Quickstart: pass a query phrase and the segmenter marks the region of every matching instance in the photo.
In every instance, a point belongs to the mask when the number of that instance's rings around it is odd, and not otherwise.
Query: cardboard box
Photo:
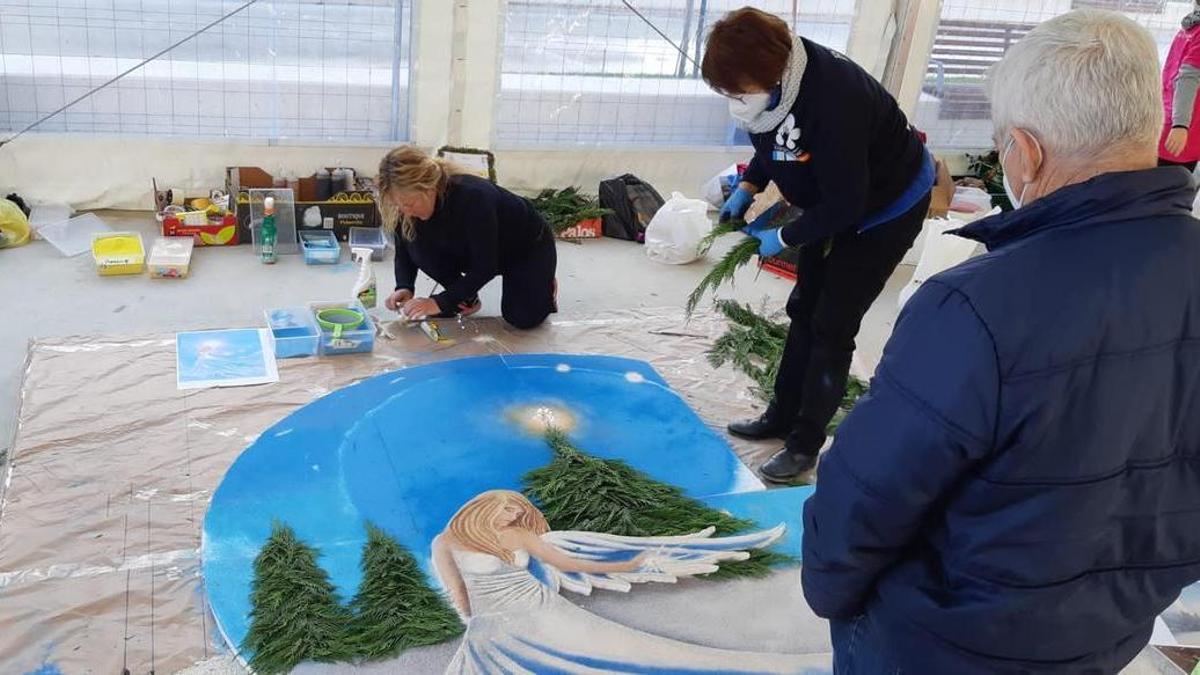
[[[786,249],[777,256],[766,258],[762,264],[763,269],[775,275],[785,279],[796,280],[797,276],[798,260],[799,256],[798,249]]]
[[[161,234],[165,237],[193,237],[196,246],[238,245],[243,242],[248,242],[249,238],[242,238],[240,229],[236,224],[216,223],[209,222],[203,225],[187,225],[177,219],[164,219],[161,229]]]
[[[184,197],[181,191],[174,189],[160,190],[156,179],[152,179],[157,221],[161,224],[160,232],[163,237],[192,237],[196,246],[236,245],[250,238],[240,236],[235,219],[227,219],[226,215],[232,216],[232,211],[228,210],[228,200],[218,191],[212,191],[208,197]],[[164,210],[169,206],[185,209],[182,213],[174,213],[175,219],[168,219]]]
[[[370,180],[363,180],[355,170],[356,182],[359,189],[335,191],[329,200],[317,201],[317,179],[313,176],[298,179],[293,187],[295,195],[295,220],[298,232],[306,230],[330,229],[340,241],[347,241],[350,227],[379,227],[380,219]],[[250,242],[250,202],[248,190],[253,188],[268,189],[274,187],[274,176],[257,167],[228,167],[226,171],[226,187],[234,201],[240,240]]]
[[[571,240],[578,239],[590,239],[599,238],[603,235],[602,218],[594,218],[587,220],[581,221],[571,227],[564,230],[558,234],[558,238]]]

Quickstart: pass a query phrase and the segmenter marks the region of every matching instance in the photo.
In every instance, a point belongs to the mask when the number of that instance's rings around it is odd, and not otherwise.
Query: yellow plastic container
[[[92,249],[97,271],[101,276],[139,274],[143,271],[145,262],[145,250],[141,235],[135,232],[110,232],[94,234]]]

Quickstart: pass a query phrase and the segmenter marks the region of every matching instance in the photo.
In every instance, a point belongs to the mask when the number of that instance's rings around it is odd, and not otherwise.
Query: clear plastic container
[[[374,349],[375,327],[364,306],[356,300],[336,302],[315,302],[309,304],[310,314],[318,325],[319,335],[319,344],[318,348],[320,355],[325,356],[370,352]],[[351,309],[361,313],[364,319],[361,324],[352,329],[343,329],[339,337],[334,337],[334,331],[321,326],[316,316],[320,311],[329,308]]]
[[[318,354],[318,343],[320,336],[312,311],[307,307],[267,309],[265,313],[274,348],[276,358],[292,358],[312,356]]]
[[[371,261],[382,261],[387,247],[386,237],[382,228],[374,227],[349,227],[349,248],[367,248],[372,250]]]
[[[300,253],[297,237],[295,200],[293,191],[286,188],[274,188],[272,189],[252,189],[248,190],[250,205],[250,229],[252,238],[253,252],[256,257],[262,256],[261,225],[264,213],[263,201],[267,197],[275,197],[276,251],[278,255],[291,255]]]
[[[76,256],[91,250],[94,237],[97,233],[112,232],[111,228],[98,216],[88,213],[58,223],[45,225],[38,230],[39,235],[51,244],[65,256],[70,257]]]
[[[147,260],[150,277],[155,278],[183,278],[188,276],[190,269],[190,264],[195,244],[194,237],[160,237],[155,240]]]
[[[43,203],[33,205],[29,217],[30,226],[35,232],[45,226],[63,223],[71,218],[72,209],[69,205],[61,203]]]
[[[339,262],[341,254],[341,246],[332,232],[318,230],[316,231],[301,231],[299,235],[302,249],[306,264],[335,264]]]

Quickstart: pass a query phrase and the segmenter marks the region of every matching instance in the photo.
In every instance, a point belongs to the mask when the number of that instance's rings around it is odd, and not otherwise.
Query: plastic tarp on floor
[[[409,366],[468,356],[544,352],[607,354],[641,359],[650,363],[708,424],[718,429],[732,417],[755,414],[760,405],[747,391],[748,379],[731,369],[712,370],[703,353],[723,328],[722,321],[704,314],[686,323],[678,310],[641,311],[559,319],[536,331],[516,332],[495,319],[442,323],[453,343],[435,345],[418,329],[386,323],[394,339],[378,339],[373,355],[279,360],[280,383],[265,386],[187,391],[176,390],[175,340],[172,334],[134,339],[69,338],[33,343],[25,373],[19,422],[0,518],[0,648],[6,672],[22,673],[55,667],[61,672],[173,672],[220,653],[223,648],[208,611],[199,573],[200,529],[211,494],[234,459],[266,428],[312,400],[373,375]],[[733,443],[742,460],[752,467],[776,449],[776,443],[753,444]]]

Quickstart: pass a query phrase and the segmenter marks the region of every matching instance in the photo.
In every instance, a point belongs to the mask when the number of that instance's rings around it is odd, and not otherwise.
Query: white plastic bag
[[[722,208],[726,199],[726,194],[721,186],[731,184],[736,185],[738,173],[738,168],[737,164],[732,164],[708,180],[701,188],[701,196],[710,204],[715,208]]]
[[[712,230],[712,224],[707,214],[709,206],[705,201],[687,198],[676,191],[655,214],[645,232],[645,248],[647,256],[654,261],[667,264],[687,264],[699,258],[698,248],[702,238]]]
[[[966,220],[952,217],[948,219],[927,219],[924,224],[924,246],[912,280],[900,293],[898,305],[901,310],[908,300],[927,279],[964,262],[974,255],[979,247],[979,242],[958,236],[945,234],[948,230],[957,229],[978,218],[973,217]],[[978,217],[990,216],[1001,212],[998,207],[987,213],[980,213]]]

